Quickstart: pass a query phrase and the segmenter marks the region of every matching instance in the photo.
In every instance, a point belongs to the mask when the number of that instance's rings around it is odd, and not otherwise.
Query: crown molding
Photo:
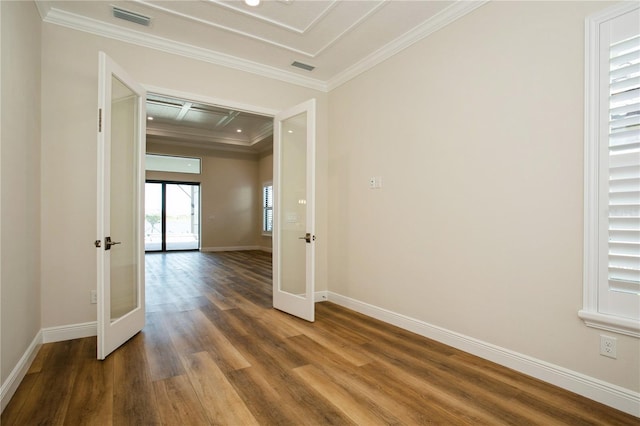
[[[251,141],[251,145],[254,145],[262,141],[270,136],[272,136],[274,131],[272,123],[268,123],[268,124],[264,126],[264,128],[260,130],[257,134],[252,137]]]
[[[147,134],[160,137],[173,138],[177,140],[181,139],[194,140],[210,143],[216,143],[235,146],[246,147],[252,147],[273,135],[273,125],[268,123],[256,134],[246,138],[234,137],[228,134],[213,130],[209,130],[175,125],[169,126],[163,124],[153,123],[147,123]]]
[[[253,159],[257,159],[261,153],[271,150],[271,144],[260,148],[237,145],[232,145],[224,143],[219,143],[210,141],[194,140],[189,140],[179,136],[174,138],[170,135],[160,135],[151,133],[147,135],[149,143],[174,147],[190,148],[202,151],[213,152],[241,154]]]
[[[326,83],[320,80],[302,76],[293,73],[255,62],[203,48],[118,26],[82,16],[55,8],[48,9],[39,7],[40,13],[45,13],[44,22],[54,24],[108,38],[194,59],[274,79],[324,92],[328,91]]]
[[[138,3],[149,8],[163,12],[170,15],[178,17],[212,27],[255,40],[310,58],[315,58],[325,51],[359,26],[368,18],[389,3],[384,1],[376,3],[374,6],[343,30],[314,51],[298,49],[286,44],[280,43],[268,38],[259,36],[192,15],[179,12],[163,6],[160,4],[151,3],[145,0],[133,0]],[[231,4],[217,0],[209,0],[220,6],[227,8],[237,13],[245,14],[288,30],[301,34],[305,34],[311,27],[311,26],[299,31],[295,29],[265,18],[260,15],[245,11]],[[314,21],[313,25],[329,12],[338,2],[334,0],[330,7]]]
[[[49,12],[51,8],[49,4],[42,1],[36,0],[35,3],[36,6],[40,16],[43,21],[44,21]]]
[[[204,19],[195,16],[172,10],[159,4],[155,4],[144,1],[139,1],[137,2],[145,6],[165,13],[208,26],[226,31],[235,34],[275,46],[282,49],[288,50],[294,53],[309,57],[315,57],[313,53],[298,49],[292,47],[272,40],[264,37],[257,36],[247,32],[239,30]]]
[[[457,1],[428,20],[409,31],[399,38],[389,43],[332,78],[327,83],[327,92],[336,88],[393,56],[403,50],[478,8],[487,3],[490,0],[473,0],[471,1]]]
[[[174,126],[169,127],[152,125],[154,126],[147,126],[146,134],[158,137],[171,138],[177,140],[185,140],[196,141],[206,143],[215,143],[238,147],[243,147],[250,148],[255,142],[252,140],[245,140],[222,135],[218,132],[199,131],[196,129],[184,127]]]
[[[380,9],[389,3],[385,1],[379,3],[375,5],[368,11],[341,32],[336,36],[329,41],[312,55],[312,58],[315,58],[322,53],[335,44],[341,39],[354,30],[359,26],[368,18],[379,11]]]
[[[259,14],[237,7],[233,3],[216,0],[208,0],[219,6],[226,8],[242,15],[246,15],[280,28],[299,34],[303,34],[307,32],[312,28],[334,8],[338,4],[338,0],[332,0],[328,7],[311,22],[303,28],[299,28],[285,24],[276,20],[267,18]],[[288,4],[286,1],[282,3]]]
[[[445,9],[397,39],[381,48],[327,81],[307,77],[266,65],[196,46],[121,27],[54,8],[36,0],[36,4],[44,22],[54,24],[108,38],[145,47],[250,73],[323,92],[329,92],[391,57],[415,43],[487,3],[490,0],[460,0]]]

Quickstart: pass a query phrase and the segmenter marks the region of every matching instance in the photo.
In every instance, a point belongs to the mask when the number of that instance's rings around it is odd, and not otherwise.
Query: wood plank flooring
[[[317,304],[316,323],[308,323],[271,308],[271,254],[256,252],[198,253],[147,254],[147,324],[145,329],[103,361],[96,361],[96,338],[88,338],[43,345],[23,382],[1,417],[1,425],[376,425],[388,424],[403,425],[433,424],[450,425],[639,425],[639,419],[484,360],[326,302]]]

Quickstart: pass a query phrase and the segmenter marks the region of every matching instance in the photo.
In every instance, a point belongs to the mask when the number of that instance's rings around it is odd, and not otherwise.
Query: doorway
[[[166,92],[147,96],[147,142],[166,144],[175,143],[194,149],[229,151],[257,156],[266,151],[268,146],[278,145],[285,149],[272,154],[271,175],[269,180],[259,175],[261,181],[273,180],[274,205],[273,248],[273,307],[313,322],[315,297],[314,284],[315,244],[314,217],[316,108],[315,98],[282,111],[266,112],[242,105],[238,108],[214,106],[227,104],[199,97],[185,96]],[[160,247],[149,245],[148,250],[167,251],[166,219],[167,211],[160,214],[161,220]],[[217,217],[206,208],[204,213],[206,226]],[[236,249],[241,245],[235,246],[226,243],[219,246],[222,250]],[[253,201],[248,200],[243,211],[250,212]],[[158,232],[153,226],[149,225],[149,236]],[[250,194],[251,183],[241,193]],[[281,192],[282,182],[287,182],[287,190]],[[285,245],[281,243],[284,230],[287,236]],[[217,251],[218,247],[205,247],[206,251]],[[280,206],[279,201],[284,196],[286,205]],[[282,276],[286,278],[284,288],[281,281]],[[276,126],[279,137],[273,136]],[[207,237],[210,233],[205,229],[204,233]],[[249,231],[244,236],[253,234]],[[205,200],[210,198],[205,194]]]
[[[185,250],[198,250],[200,246],[200,184],[188,182],[153,181],[147,180],[145,184],[145,252],[159,252]]]

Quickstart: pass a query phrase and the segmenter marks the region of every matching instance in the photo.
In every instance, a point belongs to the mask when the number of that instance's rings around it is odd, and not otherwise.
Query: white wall
[[[0,4],[1,22],[1,104],[0,137],[2,142],[0,150],[1,216],[1,301],[0,381],[3,385],[41,328],[40,297],[40,89],[40,17],[33,2],[2,2]]]
[[[316,96],[319,104],[318,193],[318,229],[323,235],[327,235],[327,192],[326,183],[327,143],[327,95],[313,90],[177,56],[44,23],[42,27],[42,135],[42,227],[48,237],[42,241],[42,326],[47,327],[88,322],[96,319],[96,306],[89,303],[89,291],[95,288],[96,274],[94,239],[96,226],[95,205],[98,50],[103,50],[140,82],[147,85],[278,111]],[[318,243],[318,287],[326,289],[327,245]]]
[[[640,346],[637,339],[618,335],[618,360],[599,356],[599,331],[586,327],[576,315],[582,304],[583,200],[584,17],[610,4],[590,2],[491,2],[402,52],[330,93],[329,217],[330,233],[329,257],[330,291],[636,391],[640,390]],[[368,190],[369,176],[383,176],[383,189]]]

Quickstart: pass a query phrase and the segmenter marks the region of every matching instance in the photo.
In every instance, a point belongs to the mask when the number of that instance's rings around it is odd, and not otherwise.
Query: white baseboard
[[[262,250],[263,248],[259,246],[255,245],[253,246],[238,246],[216,247],[201,247],[200,250],[202,252],[213,252],[234,251],[239,251],[258,250]]]
[[[43,328],[42,331],[42,342],[47,343],[63,341],[81,338],[96,336],[97,334],[97,321],[82,323],[55,327]]]
[[[327,292],[328,300],[337,304],[366,315],[483,358],[544,381],[640,418],[640,393],[531,357],[467,336],[400,314],[332,292]]]
[[[42,343],[42,331],[39,331],[23,355],[0,388],[0,413],[4,411],[5,408],[15,393],[18,387],[22,381],[31,365]]]
[[[259,250],[266,252],[272,253],[273,251],[273,250],[271,246],[267,247],[261,246],[260,245]]]

